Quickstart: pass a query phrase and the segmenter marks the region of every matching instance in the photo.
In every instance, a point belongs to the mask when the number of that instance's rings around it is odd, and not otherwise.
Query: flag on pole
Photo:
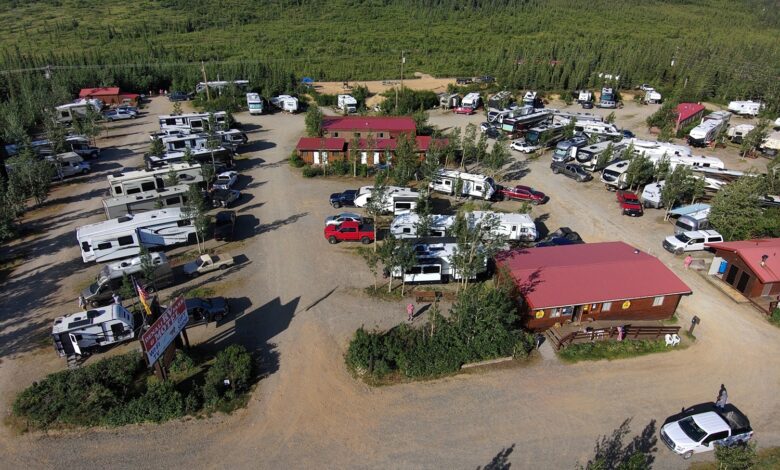
[[[147,316],[151,316],[152,313],[150,308],[151,302],[149,293],[133,278],[133,282],[139,298],[146,312]]]

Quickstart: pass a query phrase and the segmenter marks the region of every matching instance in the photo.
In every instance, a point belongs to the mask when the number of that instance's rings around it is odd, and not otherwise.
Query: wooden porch
[[[545,333],[556,352],[572,344],[586,343],[600,341],[653,340],[664,338],[668,334],[679,334],[681,326],[666,326],[660,325],[656,322],[650,322],[626,324],[626,322],[608,321],[594,321],[585,326],[568,325],[558,328],[549,328]]]

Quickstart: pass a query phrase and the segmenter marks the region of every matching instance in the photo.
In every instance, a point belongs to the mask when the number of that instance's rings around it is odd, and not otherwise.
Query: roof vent
[[[761,263],[760,263],[762,267],[764,267],[766,266],[766,262],[769,256],[765,254],[766,255],[762,255],[761,259]]]

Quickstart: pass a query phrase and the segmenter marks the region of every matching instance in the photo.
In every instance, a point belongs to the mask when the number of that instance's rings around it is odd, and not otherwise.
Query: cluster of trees
[[[716,194],[711,203],[711,208],[709,219],[712,226],[722,234],[726,240],[743,240],[762,237],[780,237],[780,207],[763,207],[760,202],[760,198],[767,194],[777,194],[780,190],[780,158],[776,158],[768,167],[768,171],[766,175],[752,174],[748,175],[728,184]]]
[[[347,366],[356,373],[374,380],[381,380],[389,374],[398,374],[412,378],[432,377],[455,372],[465,363],[505,356],[526,357],[533,347],[533,339],[531,335],[522,331],[517,324],[516,310],[512,291],[507,288],[478,284],[462,290],[447,317],[443,316],[435,304],[429,312],[427,321],[421,328],[412,328],[404,324],[387,331],[367,331],[362,328],[358,329],[350,343],[346,356]]]

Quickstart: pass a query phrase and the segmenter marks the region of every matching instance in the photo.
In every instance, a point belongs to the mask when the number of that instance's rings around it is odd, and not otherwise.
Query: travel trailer
[[[586,146],[588,143],[588,139],[583,136],[575,137],[569,139],[563,140],[557,143],[552,156],[552,161],[563,162],[572,160],[580,148]]]
[[[122,217],[84,226],[77,228],[76,235],[82,254],[82,258],[85,263],[92,261],[102,262],[135,256],[139,255],[141,246],[152,249],[187,243],[195,240],[195,228],[191,220],[184,218],[180,208],[170,208],[134,214],[129,214]]]
[[[750,117],[756,117],[764,107],[764,103],[749,100],[747,101],[731,101],[728,106],[728,111],[729,111],[735,114]]]
[[[442,93],[438,95],[439,97],[439,106],[444,109],[452,109],[458,107],[460,104],[460,95],[456,94],[446,93]]]
[[[430,215],[429,230],[427,234],[418,234],[417,231],[420,221],[420,215],[413,213],[408,213],[395,217],[390,226],[390,233],[397,238],[445,237],[447,232],[455,221],[455,216],[449,215]]]
[[[691,130],[688,137],[688,142],[691,146],[698,147],[708,146],[716,140],[719,134],[727,128],[731,115],[728,111],[717,111],[705,116],[700,124]]]
[[[357,112],[357,100],[350,95],[341,94],[337,96],[337,107],[342,111],[349,114]]]
[[[493,95],[488,98],[488,109],[495,110],[499,111],[512,108],[514,104],[514,100],[511,92],[507,90],[503,90]]]
[[[599,143],[585,146],[573,149],[573,155],[577,162],[584,168],[589,171],[599,171],[619,160],[623,158],[623,153],[626,147],[621,141],[617,143],[609,141],[605,141]],[[612,146],[612,155],[599,167],[599,159],[603,153],[608,150]]]
[[[741,124],[729,128],[726,134],[728,139],[732,142],[737,144],[741,143],[745,136],[751,132],[755,127],[754,125],[746,124]]]
[[[601,180],[607,187],[607,189],[625,189],[629,186],[626,181],[626,172],[630,163],[629,159],[624,161],[619,161],[610,165],[603,170],[601,174]]]
[[[128,214],[132,214],[167,208],[183,206],[186,201],[189,185],[178,185],[166,188],[156,189],[150,191],[116,197],[107,198],[102,200],[102,202],[107,220],[124,216]]]
[[[595,137],[604,138],[612,140],[620,140],[624,137],[622,133],[614,124],[610,123],[593,121],[582,121],[578,120],[575,124],[574,129],[576,133],[582,133],[590,137]]]
[[[212,150],[206,148],[193,150],[190,153],[192,162],[211,165],[213,163],[217,167],[232,167],[234,152],[230,149],[223,147],[218,147]],[[186,151],[168,151],[161,156],[145,155],[144,159],[146,167],[150,171],[174,164],[184,163]]]
[[[480,94],[475,92],[467,94],[461,101],[461,106],[470,108],[475,109],[479,108],[482,104],[482,100]]]
[[[708,219],[711,207],[707,204],[695,204],[682,208],[674,209],[679,216],[674,225],[674,231],[675,235],[685,232],[690,231],[705,230],[711,228]]]
[[[57,116],[57,121],[62,124],[71,124],[76,119],[87,117],[89,107],[93,112],[99,115],[104,106],[102,101],[95,99],[81,99],[70,103],[55,107],[55,111]]]
[[[419,192],[403,187],[387,186],[386,190],[384,206],[382,210],[383,213],[391,213],[396,215],[408,213],[415,210],[419,196]],[[359,189],[354,201],[355,207],[367,207],[372,197],[373,186],[364,186]]]
[[[250,115],[256,115],[263,114],[264,110],[264,101],[262,97],[257,93],[247,93],[246,95],[247,105]]]
[[[89,139],[83,136],[77,135],[70,135],[65,138],[65,150],[68,152],[74,152],[84,158],[97,158],[100,153],[100,149],[91,145]],[[48,140],[37,140],[31,142],[31,146],[34,153],[38,155],[49,155],[53,154],[52,143]],[[15,144],[10,144],[5,147],[7,155],[12,156],[18,155],[21,147]]]
[[[644,186],[643,190],[639,197],[642,204],[645,208],[660,208],[663,206],[661,194],[666,181],[662,181],[650,183]]]
[[[176,184],[196,184],[204,181],[200,164],[175,163],[168,168],[162,168],[154,170],[142,170],[111,174],[107,177],[110,193],[114,197],[131,194],[135,194],[158,189],[162,189],[168,186],[167,181],[172,171],[176,173],[178,182]]]
[[[577,102],[581,104],[582,103],[591,102],[593,99],[593,95],[591,91],[587,90],[579,90],[577,96]]]
[[[208,131],[208,127],[209,113],[189,113],[178,115],[160,115],[158,119],[159,125],[161,131],[170,130],[183,130],[193,134]],[[223,130],[226,126],[226,112],[222,111],[213,113],[219,130]]]
[[[528,214],[510,213],[500,213],[489,211],[475,211],[466,214],[467,222],[472,227],[487,217],[495,217],[497,220],[497,226],[493,234],[505,237],[511,241],[535,241],[538,236],[536,226],[532,218]]]
[[[460,197],[465,196],[490,200],[493,196],[496,190],[495,183],[492,178],[483,175],[466,173],[455,170],[451,170],[439,169],[433,180],[428,187],[435,191]],[[455,194],[458,184],[460,180],[460,194]]]
[[[119,291],[122,287],[124,276],[135,276],[139,281],[144,275],[142,257],[138,256],[102,266],[94,282],[89,286],[83,289],[81,295],[90,306],[94,308],[110,303],[115,292]],[[149,293],[172,285],[174,281],[173,272],[165,254],[158,252],[149,253],[151,264],[154,268],[152,282],[144,286]]]
[[[131,340],[135,337],[135,331],[133,315],[121,305],[113,304],[108,306],[75,313],[65,316],[56,317],[53,324],[52,335],[55,350],[60,357],[76,357],[102,346],[107,346]]]
[[[463,278],[452,264],[452,260],[456,252],[457,244],[453,242],[435,242],[431,243],[426,240],[415,244],[414,248],[418,263],[404,272],[399,269],[394,269],[391,274],[396,278],[403,278],[406,283],[420,283],[424,282],[445,283],[451,280],[459,280]],[[474,279],[487,270],[487,260],[483,255],[484,263],[478,273],[470,279]]]
[[[622,140],[627,148],[632,148],[634,156],[643,154],[648,158],[654,161],[663,157],[679,156],[688,156],[692,155],[690,148],[685,146],[673,144],[665,142],[649,141],[636,138]]]
[[[298,112],[299,104],[298,99],[289,95],[281,95],[271,98],[271,104],[277,108],[285,112],[294,113]]]
[[[643,101],[648,104],[658,104],[662,102],[662,97],[660,93],[654,89],[650,88],[651,89],[646,90],[645,95]]]
[[[537,91],[528,90],[524,95],[522,101],[523,105],[527,106],[531,106],[535,108],[541,107],[541,101],[538,97]]]

